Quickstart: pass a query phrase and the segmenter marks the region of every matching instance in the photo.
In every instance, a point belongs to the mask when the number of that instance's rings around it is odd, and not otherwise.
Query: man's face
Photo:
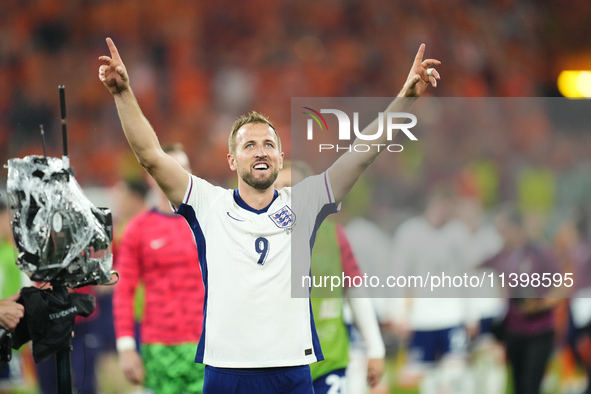
[[[283,163],[283,153],[279,151],[275,133],[272,128],[265,124],[247,124],[238,130],[235,141],[235,154],[228,154],[228,160],[231,170],[236,170],[240,179],[256,190],[266,190],[272,186]]]

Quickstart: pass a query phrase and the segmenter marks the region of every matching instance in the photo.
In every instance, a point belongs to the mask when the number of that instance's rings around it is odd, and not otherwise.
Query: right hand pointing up
[[[128,74],[116,47],[111,38],[107,38],[106,41],[110,51],[111,57],[107,56],[100,56],[99,59],[103,64],[99,67],[99,78],[108,89],[112,95],[118,95],[125,91],[130,89]]]

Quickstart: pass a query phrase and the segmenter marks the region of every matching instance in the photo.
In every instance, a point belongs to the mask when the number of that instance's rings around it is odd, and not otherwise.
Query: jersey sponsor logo
[[[278,227],[284,229],[291,229],[295,223],[296,217],[292,210],[286,205],[279,210],[269,215],[271,219],[276,225]]]
[[[236,218],[229,214],[231,213],[227,212],[227,215],[231,218],[235,220],[240,222],[244,222],[246,220],[243,220]]]
[[[162,247],[166,245],[166,243],[167,243],[165,238],[159,238],[161,239],[152,240],[150,243],[150,247],[154,250],[160,249]]]

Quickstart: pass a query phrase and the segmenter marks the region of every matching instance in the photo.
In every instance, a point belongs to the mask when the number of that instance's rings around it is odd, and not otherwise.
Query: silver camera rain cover
[[[10,159],[7,165],[8,171],[7,192],[12,215],[12,228],[18,252],[17,266],[34,281],[62,284],[72,288],[109,283],[111,279],[112,257],[111,249],[112,233],[112,220],[110,211],[106,208],[97,208],[85,197],[70,168],[65,167],[62,159],[38,156]]]

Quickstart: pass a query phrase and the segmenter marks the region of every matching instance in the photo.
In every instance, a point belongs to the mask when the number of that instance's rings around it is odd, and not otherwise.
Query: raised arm
[[[142,384],[145,377],[145,370],[142,358],[137,351],[137,346],[134,327],[134,298],[141,275],[141,240],[142,227],[138,221],[132,220],[128,226],[117,250],[117,268],[120,274],[120,280],[114,290],[112,303],[113,307],[113,320],[116,338],[116,346],[119,357],[119,366],[125,377],[133,384]]]
[[[442,63],[434,59],[427,59],[423,61],[423,57],[426,44],[422,44],[417,53],[405,84],[395,100],[388,106],[385,112],[409,112],[414,102],[426,89],[429,84],[436,88],[439,74],[434,68],[428,73],[429,68]],[[377,147],[366,152],[351,151],[344,154],[329,168],[328,173],[334,196],[337,203],[343,200],[365,170],[377,157],[383,149],[378,151]],[[383,134],[376,140],[371,144],[387,144],[387,116],[384,116]],[[376,134],[379,128],[378,118],[377,118],[362,131],[363,134]],[[356,139],[352,145],[365,142]]]
[[[114,98],[125,135],[140,164],[145,168],[156,181],[171,203],[177,207],[181,204],[189,181],[189,174],[180,166],[178,162],[163,152],[157,137],[152,127],[143,114],[131,89],[127,72],[116,47],[111,38],[106,38],[111,56],[100,56],[99,59],[102,63],[99,69],[99,78]]]

